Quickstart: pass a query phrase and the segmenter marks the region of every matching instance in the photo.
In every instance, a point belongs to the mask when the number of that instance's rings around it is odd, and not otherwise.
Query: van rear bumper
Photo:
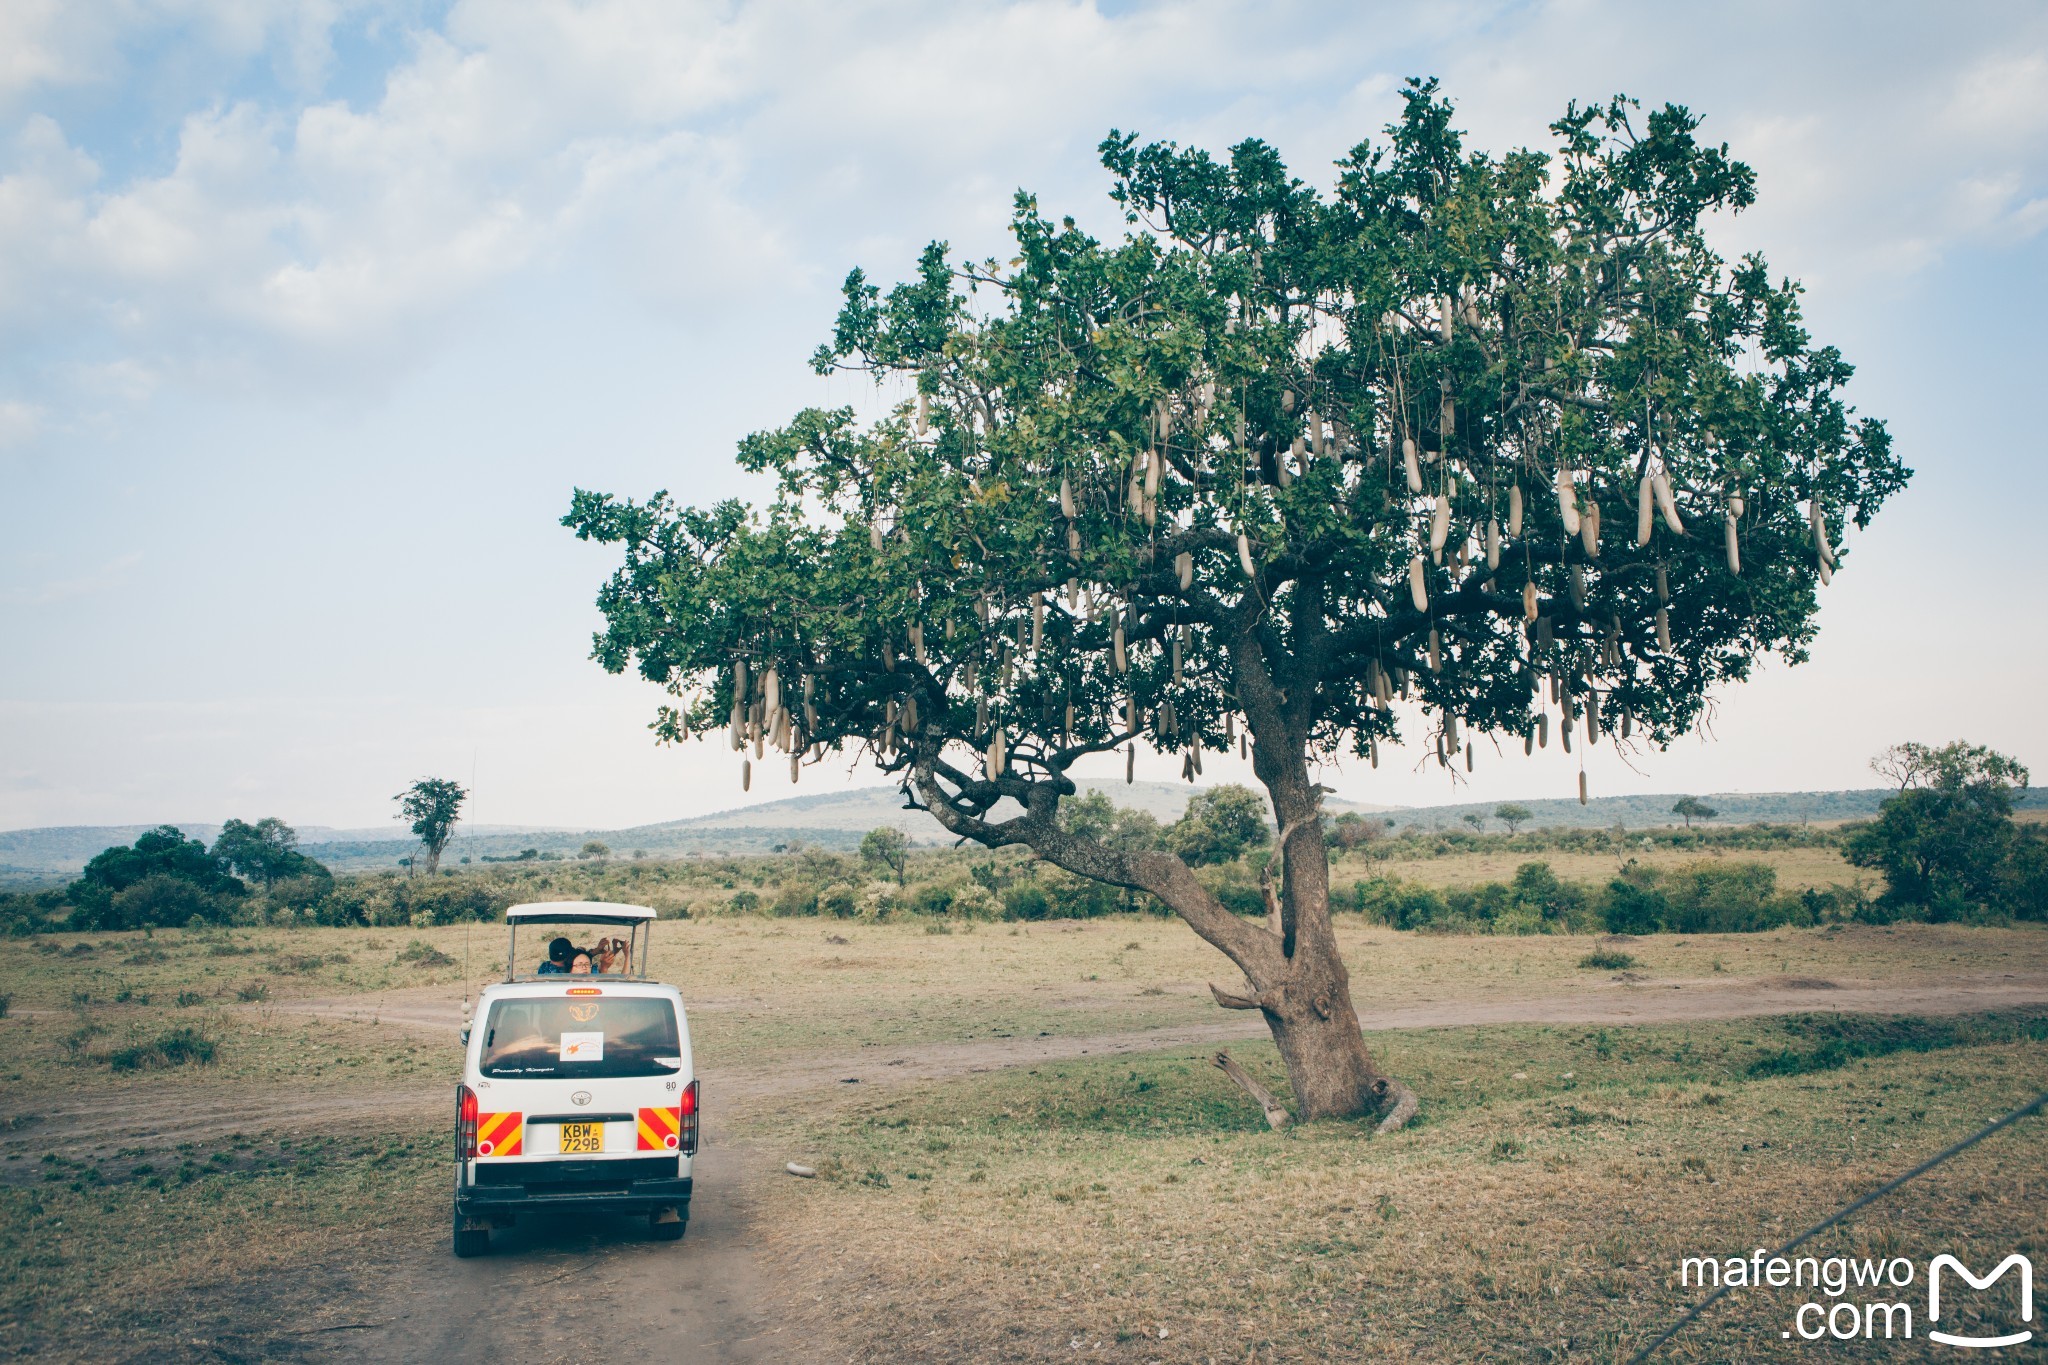
[[[495,1163],[479,1163],[472,1168],[472,1182],[458,1186],[456,1197],[457,1212],[469,1217],[551,1208],[627,1214],[649,1213],[669,1207],[686,1214],[693,1187],[692,1177],[678,1177],[679,1162],[674,1156],[642,1159]]]

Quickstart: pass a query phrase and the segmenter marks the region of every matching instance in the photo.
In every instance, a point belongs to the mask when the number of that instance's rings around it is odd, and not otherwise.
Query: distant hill
[[[868,787],[839,792],[792,797],[685,819],[605,831],[525,826],[461,826],[443,862],[509,860],[526,850],[572,857],[589,841],[602,842],[618,856],[764,853],[797,845],[845,851],[856,848],[866,831],[886,824],[900,829],[921,845],[942,846],[953,838],[924,811],[905,809],[897,787]],[[67,880],[104,848],[128,843],[153,825],[119,825],[0,831],[0,886],[40,885]],[[1712,824],[1831,823],[1872,816],[1889,790],[1867,790],[1797,793],[1698,793],[1718,814]],[[1524,800],[1533,827],[1648,828],[1681,823],[1670,811],[1678,794],[1602,797],[1582,806],[1575,800]],[[300,828],[301,850],[339,872],[395,867],[416,849],[417,843],[389,829]],[[1383,807],[1331,798],[1330,813],[1358,812],[1386,820],[1396,829],[1462,829],[1468,812],[1486,816],[1486,829],[1500,829],[1491,816],[1499,801],[1416,807]],[[1083,790],[1100,789],[1120,806],[1144,810],[1166,824],[1178,818],[1196,788],[1176,783],[1083,781]],[[218,824],[191,822],[176,827],[209,843],[218,835]],[[2021,804],[2032,812],[2048,809],[2042,791],[2029,791]]]
[[[927,812],[906,809],[897,787],[864,787],[848,791],[791,797],[680,820],[615,829],[508,826],[459,827],[444,856],[444,863],[512,859],[528,848],[542,854],[573,855],[593,840],[624,857],[637,851],[651,856],[764,853],[796,845],[845,851],[855,849],[867,831],[885,825],[901,829],[917,844],[940,847],[954,840]],[[0,885],[42,884],[75,876],[85,862],[105,848],[131,842],[153,825],[71,827],[0,832]],[[390,829],[348,830],[300,827],[300,850],[339,872],[395,867],[417,849],[416,842]],[[1081,781],[1082,790],[1101,788],[1120,806],[1143,810],[1165,823],[1178,819],[1195,787],[1174,783]],[[176,827],[211,843],[220,826],[193,821]],[[1331,810],[1373,812],[1388,808],[1332,800]],[[998,807],[998,819],[1016,808]]]
[[[0,831],[0,886],[73,878],[91,858],[107,848],[131,844],[143,833],[168,823],[188,836],[212,844],[221,830],[220,823],[170,820],[147,825],[69,826]],[[410,838],[395,837],[392,828],[350,829],[301,825],[298,829],[301,849],[318,858],[315,848],[411,848]],[[518,841],[549,832],[546,826],[486,825],[469,832],[469,838]]]

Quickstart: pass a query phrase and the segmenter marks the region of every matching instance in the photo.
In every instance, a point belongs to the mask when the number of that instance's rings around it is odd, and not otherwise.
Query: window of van
[[[681,1066],[678,1027],[671,1002],[647,997],[575,998],[502,999],[492,1006],[483,1035],[480,1069],[483,1076],[506,1078],[608,1078],[674,1074]]]

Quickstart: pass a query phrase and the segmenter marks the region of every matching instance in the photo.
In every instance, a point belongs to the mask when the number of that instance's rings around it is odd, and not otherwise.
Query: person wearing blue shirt
[[[550,942],[548,950],[548,960],[539,965],[538,974],[569,974],[569,963],[576,951],[570,940],[565,937],[557,937]]]

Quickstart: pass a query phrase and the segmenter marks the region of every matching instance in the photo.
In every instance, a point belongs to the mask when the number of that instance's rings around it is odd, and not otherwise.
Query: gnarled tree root
[[[1250,1075],[1225,1052],[1218,1052],[1211,1061],[1253,1098],[1259,1104],[1270,1127],[1276,1130],[1286,1127],[1292,1120],[1292,1116],[1270,1091]]]
[[[1390,1105],[1375,1130],[1376,1134],[1384,1134],[1399,1130],[1407,1124],[1419,1110],[1419,1100],[1412,1090],[1391,1078],[1382,1077],[1374,1083],[1373,1089],[1382,1107]]]

